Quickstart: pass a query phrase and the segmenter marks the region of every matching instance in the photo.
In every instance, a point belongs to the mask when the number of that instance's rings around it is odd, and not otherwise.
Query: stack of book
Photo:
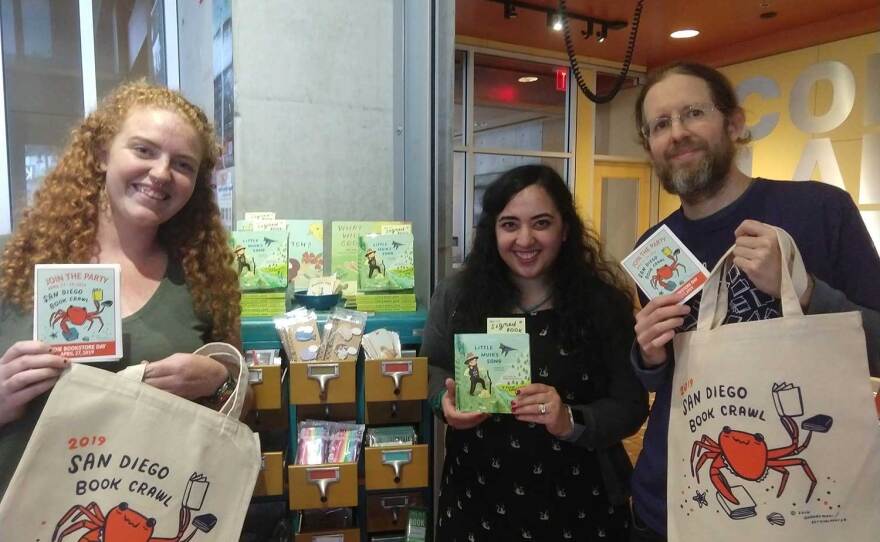
[[[240,287],[242,291],[241,306],[243,317],[269,317],[284,313],[286,309],[286,297],[293,295],[294,290],[307,288],[310,279],[323,276],[323,222],[319,220],[278,220],[272,212],[245,213],[245,219],[237,222],[235,231],[231,233],[231,242],[235,257],[234,268],[238,274]]]
[[[286,309],[286,290],[280,290],[278,291],[254,292],[243,292],[241,296],[241,317],[269,317],[284,313]]]
[[[367,305],[362,310],[358,300],[364,292],[400,293],[405,292],[411,293],[414,285],[412,224],[400,221],[333,221],[332,226],[332,259],[331,270],[344,285],[343,294],[345,307],[372,312],[386,310],[381,307],[371,307]],[[407,311],[415,308],[395,308],[393,302],[390,310]]]
[[[369,312],[413,312],[417,310],[415,293],[411,291],[407,293],[358,293],[355,297],[355,305],[358,311]]]

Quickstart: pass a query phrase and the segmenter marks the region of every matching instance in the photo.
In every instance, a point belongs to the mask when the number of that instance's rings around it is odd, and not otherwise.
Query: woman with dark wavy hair
[[[33,340],[33,287],[35,263],[116,263],[121,265],[121,306],[124,356],[119,362],[98,364],[114,372],[145,359],[150,362],[144,375],[147,383],[188,399],[210,398],[231,385],[226,367],[210,358],[189,353],[209,340],[239,344],[240,295],[231,253],[210,183],[218,152],[212,128],[203,112],[176,92],[141,82],[122,85],[76,128],[55,169],[47,175],[11,237],[6,241],[0,262],[0,496],[4,491],[44,405],[47,393],[70,361],[51,353],[47,344]]]
[[[577,216],[571,194],[555,170],[545,166],[524,166],[509,170],[487,188],[473,246],[460,273],[442,282],[433,295],[421,353],[430,359],[431,400],[436,412],[448,425],[437,525],[439,541],[499,540],[622,540],[627,528],[627,479],[632,468],[620,440],[636,432],[647,415],[647,396],[627,361],[633,338],[633,299],[629,285],[620,279],[615,265],[602,259],[598,241]],[[530,343],[532,383],[518,390],[510,416],[459,412],[455,402],[453,336],[457,333],[485,333],[487,317],[522,317]]]

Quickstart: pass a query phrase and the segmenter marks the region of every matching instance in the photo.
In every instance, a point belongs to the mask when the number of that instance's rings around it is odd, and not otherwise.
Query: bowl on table
[[[341,293],[317,295],[309,295],[306,290],[302,290],[294,292],[294,299],[296,303],[310,309],[317,310],[329,310],[336,306],[339,302],[341,297]]]

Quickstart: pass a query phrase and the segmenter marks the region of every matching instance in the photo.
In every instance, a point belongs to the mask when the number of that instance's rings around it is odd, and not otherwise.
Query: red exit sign
[[[567,89],[568,68],[558,67],[555,71],[555,89],[558,91],[566,91]]]

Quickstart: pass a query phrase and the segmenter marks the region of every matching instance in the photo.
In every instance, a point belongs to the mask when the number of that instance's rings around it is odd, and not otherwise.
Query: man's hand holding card
[[[648,368],[660,366],[668,360],[667,345],[675,335],[675,330],[684,324],[684,320],[691,308],[683,303],[699,292],[707,280],[709,272],[676,236],[664,224],[622,261],[622,265],[650,300],[636,316],[635,332],[643,363]]]

